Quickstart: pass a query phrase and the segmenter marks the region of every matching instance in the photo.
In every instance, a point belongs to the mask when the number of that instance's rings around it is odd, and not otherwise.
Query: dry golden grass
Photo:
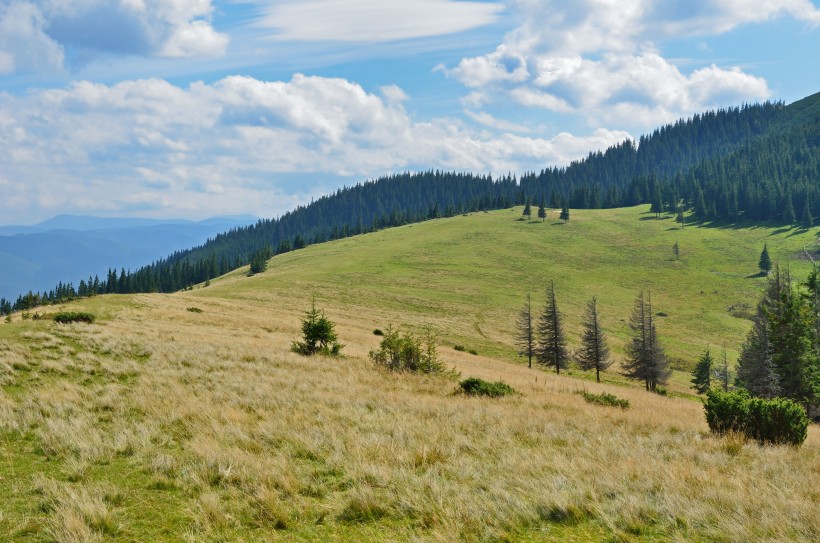
[[[442,358],[465,376],[507,381],[524,395],[495,401],[454,395],[456,382],[448,378],[390,374],[375,370],[365,356],[378,342],[369,325],[328,307],[349,357],[341,359],[306,359],[288,352],[304,306],[224,299],[195,292],[169,296],[139,295],[107,321],[95,325],[11,324],[22,332],[0,344],[0,404],[0,490],[14,474],[17,500],[0,518],[0,540],[69,542],[114,541],[458,541],[522,540],[527,541],[820,541],[820,435],[814,426],[803,448],[769,447],[709,435],[698,402],[648,394],[637,388],[602,386],[440,347]],[[631,402],[628,410],[589,405],[576,391],[611,392]],[[191,305],[204,309],[202,314],[186,311]]]

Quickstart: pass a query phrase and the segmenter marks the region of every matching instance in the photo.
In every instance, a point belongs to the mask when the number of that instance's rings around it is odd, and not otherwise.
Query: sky
[[[389,173],[437,169],[506,175],[565,165],[590,153],[704,110],[766,100],[791,102],[820,91],[820,4],[814,0],[209,0],[0,0],[0,224],[32,224],[61,213],[119,217],[198,218],[243,214],[272,218],[339,188]]]

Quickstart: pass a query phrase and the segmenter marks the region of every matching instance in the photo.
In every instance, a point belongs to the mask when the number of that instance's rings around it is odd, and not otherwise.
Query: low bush
[[[473,349],[471,349],[470,351],[469,349],[469,354],[474,355],[478,355],[477,351]]]
[[[465,352],[466,350],[465,346],[463,345],[458,344],[454,346],[454,350],[461,352]]]
[[[704,406],[707,423],[711,431],[717,434],[740,433],[761,443],[784,444],[799,446],[806,439],[809,420],[803,408],[796,402],[783,398],[766,399],[750,397],[746,392],[724,392],[717,390],[709,390]]]
[[[373,335],[378,336],[384,336],[384,334],[382,330],[377,328],[373,330]]]
[[[501,381],[495,382],[489,382],[479,378],[468,378],[459,383],[461,390],[464,394],[475,396],[500,397],[519,394],[511,386]]]
[[[64,324],[80,322],[89,323],[95,323],[96,317],[94,314],[86,312],[58,312],[53,315],[53,320],[58,323]]]
[[[585,400],[589,403],[606,406],[618,407],[622,409],[627,409],[631,406],[627,399],[622,399],[612,394],[604,392],[605,393],[596,394],[585,391],[579,392]]]
[[[197,307],[189,307],[188,306],[187,311],[194,313],[203,313],[203,310]]]
[[[435,335],[428,329],[423,340],[410,333],[403,334],[389,325],[384,334],[378,350],[370,351],[369,357],[375,364],[393,371],[406,371],[416,373],[440,373],[444,371],[444,366],[438,359],[435,341]]]

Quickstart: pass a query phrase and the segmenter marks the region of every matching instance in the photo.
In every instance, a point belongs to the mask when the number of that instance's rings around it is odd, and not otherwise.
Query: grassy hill
[[[569,223],[520,221],[521,208],[426,222],[315,246],[273,258],[266,273],[247,278],[240,270],[195,290],[171,295],[102,296],[74,303],[70,308],[98,314],[95,325],[58,325],[48,320],[21,320],[0,325],[0,539],[24,542],[148,541],[814,541],[820,539],[817,476],[820,471],[820,432],[813,426],[803,448],[767,447],[709,435],[696,400],[651,395],[609,373],[605,385],[525,368],[512,342],[514,317],[529,290],[538,301],[548,280],[554,280],[570,341],[577,344],[580,314],[588,298],[597,294],[617,358],[626,336],[626,321],[638,289],[651,288],[660,333],[672,359],[683,368],[708,345],[726,345],[732,359],[745,334],[764,280],[755,274],[762,244],[800,280],[811,266],[799,255],[816,250],[814,232],[757,227],[725,229],[689,226],[680,231],[671,219],[656,220],[642,208],[573,213]],[[416,329],[428,323],[441,333],[441,358],[464,375],[506,380],[523,395],[491,402],[454,395],[455,380],[390,374],[373,369],[365,354],[379,343],[371,331],[391,323]],[[306,359],[288,352],[301,316],[313,295],[338,327],[346,359]],[[628,411],[589,405],[576,391],[611,392],[632,402]],[[671,388],[685,394],[687,376],[679,372]],[[457,342],[477,351],[477,356],[451,349]],[[671,254],[677,240],[681,259]]]

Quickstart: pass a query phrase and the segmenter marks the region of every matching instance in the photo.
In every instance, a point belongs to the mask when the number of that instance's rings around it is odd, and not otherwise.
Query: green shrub
[[[668,389],[662,386],[656,386],[654,392],[659,395],[664,396],[668,396]]]
[[[52,318],[55,322],[63,324],[79,322],[90,323],[88,324],[95,322],[96,316],[87,312],[59,312],[54,314]]]
[[[428,329],[423,340],[410,333],[402,334],[391,326],[388,325],[378,350],[370,351],[369,357],[375,364],[393,371],[405,371],[417,373],[440,373],[444,371],[444,366],[438,359],[435,341],[435,335]]]
[[[707,423],[711,431],[720,435],[732,432],[742,433],[751,439],[757,440],[761,444],[765,443],[799,445],[805,441],[809,422],[805,412],[801,406],[792,400],[781,398],[767,399],[753,398],[744,392],[724,392],[717,390],[709,390],[704,406]]]
[[[463,345],[458,344],[454,346],[454,350],[461,352],[465,352],[466,350],[465,346]]]
[[[476,396],[500,397],[518,394],[511,386],[501,381],[493,383],[479,378],[468,378],[459,383],[461,390],[464,394]]]
[[[470,351],[469,349],[469,354],[474,355],[478,355],[477,351],[473,349],[471,349]]]
[[[627,409],[631,406],[627,399],[622,399],[612,394],[604,392],[605,393],[596,394],[582,390],[580,393],[584,399],[589,403],[606,406],[618,407],[622,409]]]
[[[373,335],[378,336],[384,336],[384,332],[380,329],[379,330],[378,328],[373,330]]]
[[[197,307],[189,307],[188,306],[187,311],[194,313],[203,313],[203,310]]]

